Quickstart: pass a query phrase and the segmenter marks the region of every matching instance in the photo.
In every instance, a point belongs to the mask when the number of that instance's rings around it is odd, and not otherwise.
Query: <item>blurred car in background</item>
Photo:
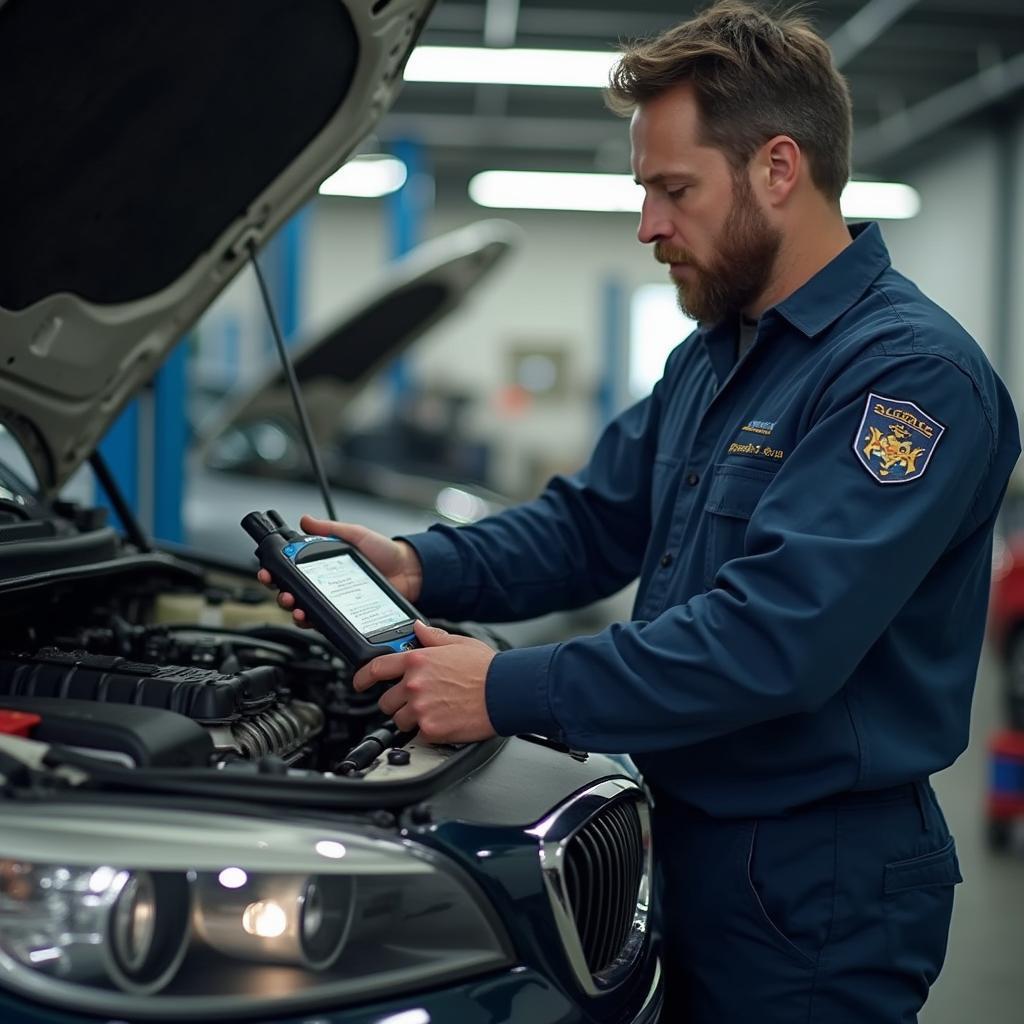
[[[381,282],[352,310],[328,326],[288,346],[308,413],[309,421],[339,519],[361,523],[389,536],[419,532],[435,523],[468,524],[507,506],[509,500],[484,485],[486,456],[459,432],[459,397],[405,395],[388,425],[354,434],[347,413],[365,389],[377,387],[393,360],[443,319],[457,312],[515,249],[521,231],[510,222],[486,219],[427,242],[381,271]],[[190,548],[255,568],[251,541],[236,525],[248,511],[272,505],[294,524],[303,513],[327,516],[282,367],[271,356],[254,381],[224,398],[199,427],[195,456],[191,463],[184,520]],[[584,609],[546,616],[528,623],[500,624],[499,631],[517,645],[545,643],[597,631],[611,621],[630,616],[631,590]],[[433,413],[416,417],[415,410],[429,404]]]
[[[999,659],[1002,671],[1003,701],[1007,725],[1014,729],[1024,730],[1024,531],[1014,530],[1005,534],[997,532],[994,541],[992,560],[992,581],[988,625],[988,640]]]
[[[339,517],[364,522],[383,532],[394,533],[423,529],[432,522],[470,523],[504,506],[504,498],[482,486],[478,463],[450,417],[437,424],[430,444],[421,436],[418,444],[370,444],[363,457],[352,449],[351,407],[365,390],[380,385],[383,373],[404,350],[445,317],[457,310],[512,251],[520,231],[507,221],[480,221],[423,244],[382,271],[380,283],[352,310],[326,327],[289,345],[289,353],[304,400],[313,441],[325,471]],[[185,526],[192,546],[227,556],[249,557],[248,539],[233,527],[245,512],[278,497],[278,485],[284,484],[282,513],[297,522],[299,512],[326,513],[283,369],[276,356],[268,356],[265,366],[243,387],[227,394],[199,426]],[[394,413],[400,418],[413,397],[403,395]],[[208,501],[210,481],[217,490],[217,502]]]
[[[417,423],[415,413],[425,402],[409,382],[397,397],[382,376],[396,358],[437,324],[461,308],[497,270],[518,244],[522,231],[507,221],[485,219],[424,243],[381,269],[378,283],[354,307],[327,325],[291,343],[288,349],[303,396],[314,441],[332,485],[436,510],[438,493],[448,485],[467,486],[481,495],[482,503],[463,512],[468,521],[488,511],[487,501],[498,497],[486,493],[486,455],[463,436],[456,396],[438,396],[430,420]],[[241,387],[228,393],[197,429],[201,458],[209,468],[265,478],[315,481],[283,369],[277,356],[268,354],[264,366]],[[379,426],[369,438],[354,431],[351,412],[359,397],[376,385],[378,402],[391,413],[384,422],[396,424],[389,442]]]

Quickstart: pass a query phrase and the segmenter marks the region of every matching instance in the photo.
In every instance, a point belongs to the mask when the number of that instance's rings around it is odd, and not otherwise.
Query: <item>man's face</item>
[[[643,104],[633,115],[631,128],[633,174],[646,191],[638,234],[642,243],[654,243],[654,258],[669,266],[682,312],[697,321],[714,323],[741,312],[763,292],[769,280],[781,243],[781,233],[767,221],[745,173],[735,174],[723,151],[699,143],[699,112],[690,86],[680,85]]]

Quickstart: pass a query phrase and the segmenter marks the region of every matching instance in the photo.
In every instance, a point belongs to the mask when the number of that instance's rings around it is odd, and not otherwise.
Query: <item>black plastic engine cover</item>
[[[0,654],[0,700],[6,696],[46,697],[141,706],[172,711],[203,724],[228,723],[242,715],[250,715],[272,705],[282,687],[278,670],[270,665],[250,668],[231,675],[192,666],[164,666],[135,662],[116,656],[63,651],[55,648],[45,648],[34,654]]]
[[[209,764],[214,754],[212,738],[200,725],[179,714],[157,708],[99,704],[92,701],[45,697],[1,696],[0,708],[40,714],[42,721],[30,731],[32,739],[47,743],[126,754],[137,766],[169,767],[197,767]]]

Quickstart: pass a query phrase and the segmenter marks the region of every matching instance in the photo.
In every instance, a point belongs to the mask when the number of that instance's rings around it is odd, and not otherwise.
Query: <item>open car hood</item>
[[[501,220],[482,220],[424,243],[383,270],[379,283],[352,309],[327,326],[289,345],[289,353],[307,405],[315,440],[319,448],[333,441],[349,397],[427,330],[460,306],[481,280],[489,275],[517,244],[522,232],[515,224]],[[246,423],[276,417],[291,421],[295,415],[282,368],[275,358],[255,380],[225,400],[223,408],[200,429],[200,449],[207,457],[227,432]]]
[[[129,4],[113,0],[61,5],[48,0],[0,0],[0,94],[17,99],[0,105],[0,133],[5,151],[0,173],[0,420],[23,445],[44,496],[55,493],[93,449],[108,427],[206,307],[244,265],[250,246],[259,246],[346,158],[394,100],[406,60],[435,0],[185,0],[172,4]]]

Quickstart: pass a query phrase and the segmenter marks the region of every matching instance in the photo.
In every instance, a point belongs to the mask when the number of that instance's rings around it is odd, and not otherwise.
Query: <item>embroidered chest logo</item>
[[[946,426],[929,416],[914,403],[886,398],[872,393],[868,397],[863,417],[853,447],[860,462],[879,483],[906,483],[923,475]]]
[[[767,438],[771,437],[777,425],[776,421],[760,419],[751,419],[745,424],[741,426],[735,440],[727,447],[726,455],[738,455],[780,461],[785,458],[785,451],[764,443]],[[758,435],[750,439],[749,434]]]

